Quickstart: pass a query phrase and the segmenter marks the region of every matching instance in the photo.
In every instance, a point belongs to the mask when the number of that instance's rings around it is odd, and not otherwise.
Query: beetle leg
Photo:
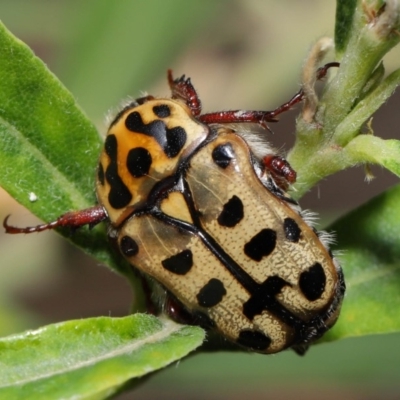
[[[267,154],[262,160],[264,167],[268,170],[275,182],[282,190],[286,191],[290,185],[295,183],[297,175],[295,170],[292,168],[287,160],[280,156],[272,154]]]
[[[172,70],[168,70],[168,80],[170,88],[172,92],[172,99],[180,99],[184,101],[189,107],[194,117],[195,116],[200,116],[202,107],[200,99],[198,95],[191,82],[190,78],[185,78],[185,75],[181,76],[181,77],[174,80],[172,74]]]
[[[246,122],[247,123],[256,123],[262,126],[264,128],[269,130],[267,122],[277,122],[277,116],[287,111],[301,101],[302,101],[305,95],[303,89],[300,89],[289,101],[271,111],[266,111],[236,110],[217,112],[204,114],[197,117],[200,121],[206,124],[240,123]],[[339,67],[339,62],[331,62],[318,69],[316,74],[318,80],[326,76],[328,70],[332,67]]]
[[[107,214],[103,206],[98,205],[84,210],[68,212],[62,215],[55,220],[48,223],[41,224],[36,226],[19,228],[8,224],[9,215],[3,220],[3,226],[8,234],[31,233],[54,229],[60,227],[69,227],[75,229],[79,228],[85,225],[89,225],[90,229],[107,218]]]

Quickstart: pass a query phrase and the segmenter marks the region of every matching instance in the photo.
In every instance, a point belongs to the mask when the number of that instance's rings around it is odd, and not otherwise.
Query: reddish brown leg
[[[277,185],[283,190],[287,190],[288,186],[295,183],[297,175],[295,170],[290,165],[287,160],[279,156],[273,154],[269,154],[263,157],[263,163],[266,169],[269,171]],[[301,89],[290,101],[277,108],[276,110],[269,112],[268,117],[274,118],[279,114],[289,109],[294,104],[301,100],[305,96]],[[339,63],[333,62],[325,65],[317,70],[317,79],[321,79],[326,75],[329,68],[334,67],[339,67]]]
[[[290,184],[295,184],[297,175],[295,170],[291,167],[287,160],[279,156],[273,154],[269,154],[264,156],[262,161],[265,167],[269,172],[272,176],[275,182],[282,190],[286,191]]]
[[[242,123],[257,123],[265,129],[269,129],[267,122],[275,122],[277,121],[276,117],[280,114],[288,110],[293,106],[302,100],[304,92],[300,91],[288,102],[284,104],[272,111],[235,110],[209,113],[198,116],[198,119],[202,122],[206,124]]]
[[[290,109],[304,98],[304,93],[301,88],[300,91],[293,96],[290,100],[274,110],[270,111],[250,111],[238,110],[218,112],[205,114],[198,116],[198,119],[205,124],[240,123],[244,122],[251,123],[259,123],[263,128],[268,129],[267,122],[276,122],[278,115],[289,110]],[[325,65],[317,70],[317,79],[322,79],[326,74],[330,67],[338,67],[340,63],[334,62]]]
[[[179,301],[174,297],[167,292],[163,308],[164,313],[168,315],[171,319],[178,323],[191,325],[195,324],[195,319]]]
[[[84,210],[69,212],[65,213],[54,221],[36,226],[20,228],[8,224],[9,215],[3,220],[3,226],[7,234],[31,233],[54,229],[60,227],[67,227],[75,229],[79,228],[85,225],[89,225],[90,228],[101,222],[107,218],[107,215],[105,210],[102,206],[98,205]]]
[[[184,101],[188,105],[192,112],[193,116],[200,116],[202,107],[200,100],[197,93],[192,84],[190,78],[185,78],[185,75],[179,78],[174,80],[172,74],[172,70],[168,70],[168,80],[170,88],[172,92],[172,98],[176,99],[180,99]]]

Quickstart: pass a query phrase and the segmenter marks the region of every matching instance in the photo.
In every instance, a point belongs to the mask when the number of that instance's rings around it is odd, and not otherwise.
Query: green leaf
[[[400,69],[395,71],[385,78],[383,82],[370,92],[369,92],[367,96],[357,103],[353,110],[347,115],[345,119],[338,124],[334,133],[337,145],[343,146],[350,142],[360,131],[363,125],[391,96],[400,84]],[[368,159],[363,160],[367,161]]]
[[[357,0],[337,0],[336,14],[335,23],[335,48],[338,53],[343,53],[349,40],[350,35],[351,31],[351,27],[357,3]]]
[[[92,205],[95,199],[93,193],[95,169],[101,146],[101,141],[94,126],[84,115],[69,92],[34,54],[27,46],[14,37],[1,24],[0,29],[0,98],[1,156],[2,178],[7,190],[14,196],[25,198],[24,205],[31,205],[32,209],[51,215],[47,204],[40,199],[34,204],[29,202],[29,192],[51,192],[53,200],[75,208],[82,208]],[[35,187],[31,186],[35,181]],[[20,175],[14,174],[18,171]]]
[[[103,398],[114,393],[129,379],[139,377],[157,370],[183,357],[200,345],[204,337],[204,332],[199,328],[179,325],[167,320],[163,321],[149,315],[138,314],[123,318],[114,318],[102,317],[55,324],[33,331],[0,339],[0,399],[59,399],[63,398],[86,399]]]
[[[83,209],[94,205],[96,201],[94,192],[96,167],[102,142],[95,128],[81,110],[70,93],[32,52],[28,47],[12,35],[4,26],[0,24],[0,170],[0,185],[22,204],[43,220],[50,221],[67,211]],[[69,232],[63,232],[67,237],[100,261],[129,275],[130,271],[119,258],[114,261],[114,255],[110,254],[104,227],[97,227],[91,232],[83,228],[70,237]],[[32,194],[38,198],[32,202]]]
[[[341,253],[340,260],[345,273],[347,289],[340,318],[337,324],[327,336],[328,340],[333,339],[370,334],[400,332],[400,218],[400,185],[399,185],[368,202],[368,203],[341,219],[329,229],[336,232],[338,247]]]
[[[347,163],[350,165],[354,165],[359,162],[367,162],[380,165],[384,167],[393,173],[400,177],[400,141],[392,139],[385,140],[371,135],[359,135],[348,144],[344,150],[344,161],[347,157]]]

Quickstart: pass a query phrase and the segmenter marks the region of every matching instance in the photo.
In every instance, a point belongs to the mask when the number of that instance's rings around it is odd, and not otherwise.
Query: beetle
[[[99,161],[96,185],[98,204],[88,209],[66,213],[54,221],[34,227],[19,228],[8,225],[8,216],[3,223],[7,233],[31,233],[64,226],[76,229],[86,224],[92,226],[104,220],[109,223],[109,238],[116,242],[123,256],[147,279],[162,289],[161,309],[177,321],[198,324],[215,331],[230,341],[252,351],[263,353],[274,353],[290,347],[302,354],[312,342],[321,337],[337,320],[345,290],[343,272],[337,260],[328,249],[329,238],[326,233],[317,232],[307,216],[286,191],[296,181],[296,173],[285,159],[274,152],[257,133],[243,128],[244,123],[256,123],[265,129],[282,113],[304,99],[302,89],[288,102],[272,111],[253,111],[239,110],[203,113],[200,99],[190,79],[183,76],[175,80],[168,70],[168,80],[172,94],[170,98],[159,98],[149,95],[128,103],[111,122]],[[329,63],[318,70],[317,77],[322,78],[335,63]]]

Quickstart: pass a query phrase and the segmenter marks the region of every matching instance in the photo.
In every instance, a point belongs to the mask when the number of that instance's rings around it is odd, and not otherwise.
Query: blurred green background
[[[95,122],[102,136],[106,130],[106,115],[116,111],[124,98],[140,96],[144,91],[161,96],[169,95],[165,71],[171,67],[177,77],[183,74],[190,76],[201,97],[205,111],[238,108],[272,109],[290,98],[298,89],[302,63],[312,43],[323,35],[332,36],[334,28],[335,2],[312,0],[230,0],[154,0],[138,1],[73,0],[43,1],[1,0],[0,18],[14,34],[29,45],[74,95],[91,120]],[[189,399],[238,399],[243,397],[281,399],[400,399],[400,334],[350,339],[316,346],[303,358],[289,352],[273,356],[245,354],[201,354],[187,359],[147,380],[133,393],[121,395],[120,399],[138,398]],[[0,272],[0,333],[6,334],[52,322],[98,315],[126,315],[129,311],[131,292],[125,281],[70,246],[52,232],[28,236],[0,236],[1,267]],[[308,193],[300,203],[305,207],[321,213],[324,221],[330,221],[396,183],[397,179],[382,169],[373,169],[376,179],[369,184],[365,184],[363,170],[358,168],[330,178]],[[399,92],[379,111],[374,121],[375,134],[384,137],[399,137]],[[292,142],[296,109],[281,117],[280,123],[272,126],[271,141],[277,149],[289,149]],[[14,224],[24,225],[36,223],[36,219],[1,191],[0,219],[12,212]],[[399,66],[400,52],[396,48],[385,62],[388,72]]]

